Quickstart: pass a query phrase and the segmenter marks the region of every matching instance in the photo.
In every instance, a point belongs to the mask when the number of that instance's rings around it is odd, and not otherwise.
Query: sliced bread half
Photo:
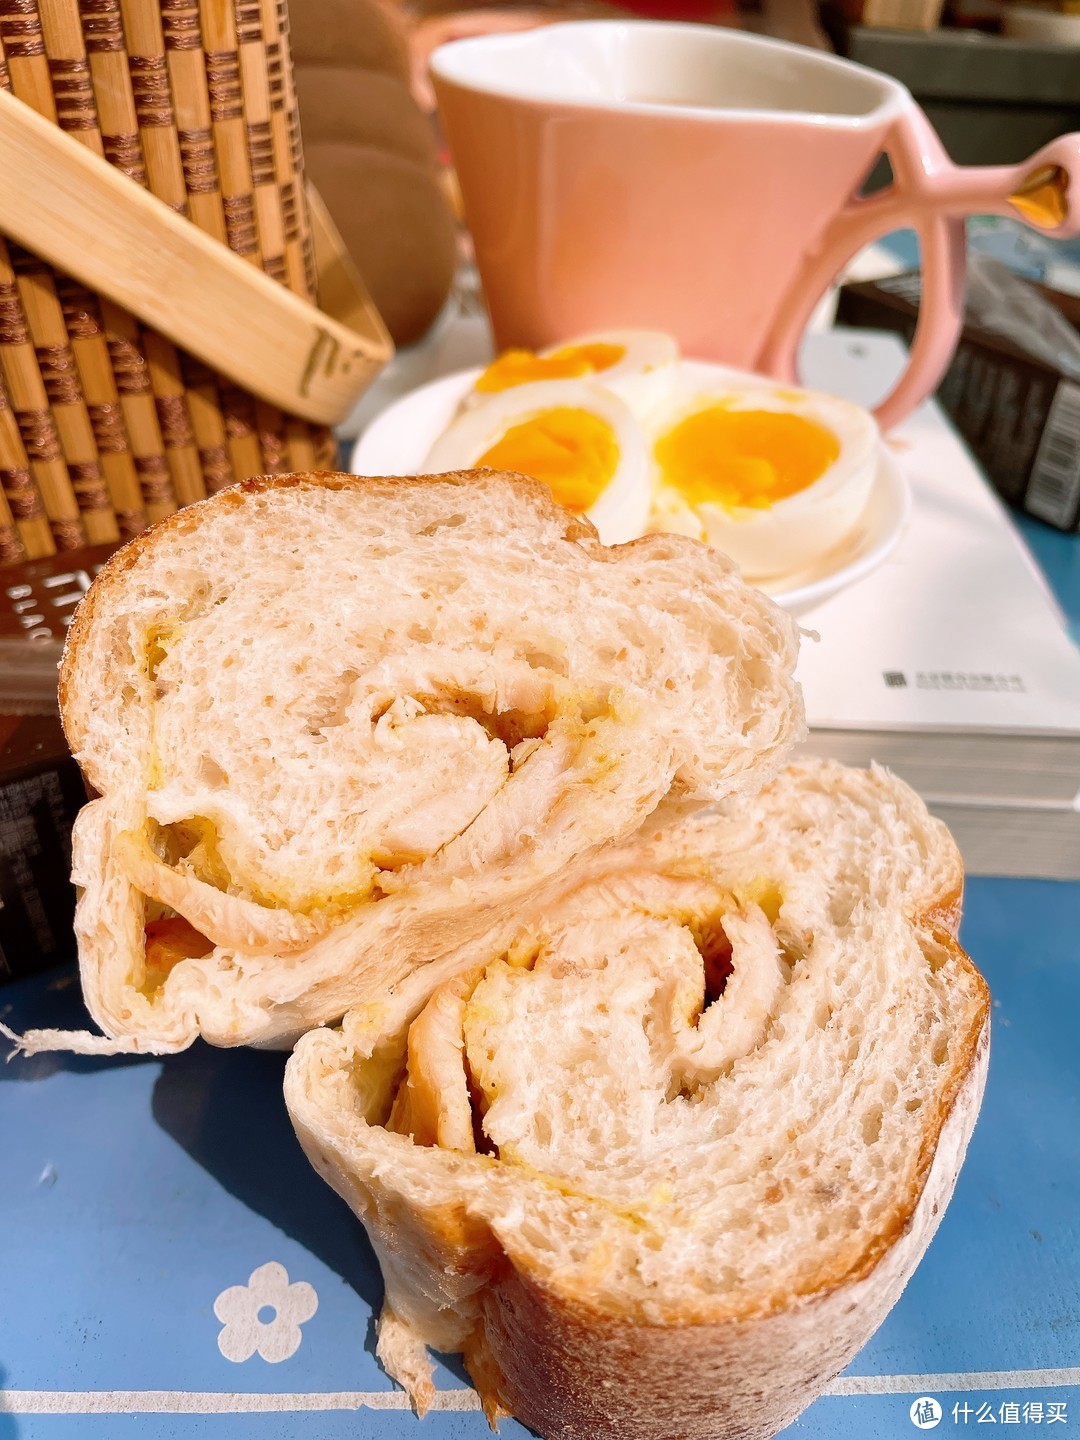
[[[400,480],[305,474],[251,481],[183,510],[118,553],[94,583],[72,626],[59,682],[63,719],[73,752],[98,795],[76,823],[74,877],[81,890],[76,922],[85,995],[105,1038],[33,1032],[24,1046],[175,1051],[200,1034],[218,1044],[280,1044],[387,990],[452,947],[511,929],[522,900],[596,847],[630,833],[670,794],[701,803],[761,784],[801,734],[794,623],[715,553],[682,537],[654,536],[615,549],[601,546],[591,526],[553,504],[544,486],[515,475],[478,472]]]

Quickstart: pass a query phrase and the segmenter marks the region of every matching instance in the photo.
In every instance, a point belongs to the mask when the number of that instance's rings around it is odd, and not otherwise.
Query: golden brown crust
[[[862,1263],[812,1289],[800,1289],[766,1312],[718,1313],[656,1324],[563,1294],[558,1287],[516,1264],[489,1267],[490,1281],[483,1291],[483,1363],[475,1377],[487,1410],[504,1407],[547,1440],[764,1440],[788,1424],[847,1364],[896,1301],[944,1211],[973,1125],[984,1083],[989,1033],[985,1007],[971,1033],[964,1076],[938,1110],[944,1123],[923,1153],[929,1158],[889,1230],[864,1252]]]
[[[935,923],[946,930],[955,938],[958,932],[962,915],[963,887],[964,877],[961,870],[960,876],[945,888],[939,898],[929,904],[924,912],[924,918],[927,923]]]
[[[813,1295],[791,1295],[783,1308],[759,1317],[662,1325],[610,1314],[565,1297],[518,1268],[502,1271],[484,1297],[484,1330],[490,1365],[499,1376],[497,1395],[519,1420],[549,1440],[768,1440],[798,1415],[850,1361],[892,1308],[930,1239],[950,1197],[977,1111],[985,1076],[988,1030],[983,1029],[963,1091],[949,1116],[950,1128],[908,1222],[865,1274]]]

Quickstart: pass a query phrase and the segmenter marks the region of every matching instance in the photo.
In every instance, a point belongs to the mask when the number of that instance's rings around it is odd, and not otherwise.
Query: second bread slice
[[[511,1413],[546,1440],[767,1440],[808,1405],[881,1323],[920,1259],[948,1202],[981,1100],[990,1036],[987,986],[955,940],[962,876],[955,844],[914,793],[890,775],[804,759],[763,789],[672,825],[656,825],[584,866],[576,888],[528,916],[506,948],[464,947],[425,1004],[404,987],[392,1004],[351,1012],[340,1028],[303,1037],[287,1067],[285,1096],[305,1152],[366,1225],[387,1281],[378,1354],[421,1411],[436,1400],[427,1348],[462,1352],[490,1418]]]

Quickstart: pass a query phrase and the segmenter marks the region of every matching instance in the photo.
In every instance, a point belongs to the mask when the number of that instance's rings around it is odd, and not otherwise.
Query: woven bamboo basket
[[[305,179],[284,0],[0,0],[0,565],[130,537],[178,508],[250,475],[334,467],[335,449],[327,423],[341,418],[390,354],[389,341]]]

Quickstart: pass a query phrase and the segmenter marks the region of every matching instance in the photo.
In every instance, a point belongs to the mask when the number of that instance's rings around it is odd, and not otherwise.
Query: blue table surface
[[[281,1098],[282,1055],[199,1046],[174,1058],[102,1060],[48,1054],[0,1067],[0,1440],[109,1440],[122,1435],[320,1440],[364,1436],[438,1440],[487,1434],[455,1360],[438,1370],[442,1408],[418,1423],[373,1358],[372,1320],[382,1285],[360,1225],[310,1168],[294,1139]],[[969,883],[961,938],[989,980],[994,997],[992,1062],[984,1108],[951,1206],[924,1261],[887,1322],[833,1387],[786,1433],[818,1440],[911,1435],[909,1408],[918,1396],[935,1396],[943,1408],[942,1433],[983,1424],[1080,1425],[1080,964],[1080,884],[976,878]],[[219,1351],[215,1298],[272,1260],[315,1289],[319,1307],[302,1327],[299,1347],[288,1359],[230,1361]],[[13,1027],[80,1024],[85,1020],[73,971],[60,970],[0,989],[0,1018]],[[1080,619],[1080,542],[1032,524],[1023,529],[1074,622]],[[507,1440],[528,1434],[516,1422],[503,1422]]]

